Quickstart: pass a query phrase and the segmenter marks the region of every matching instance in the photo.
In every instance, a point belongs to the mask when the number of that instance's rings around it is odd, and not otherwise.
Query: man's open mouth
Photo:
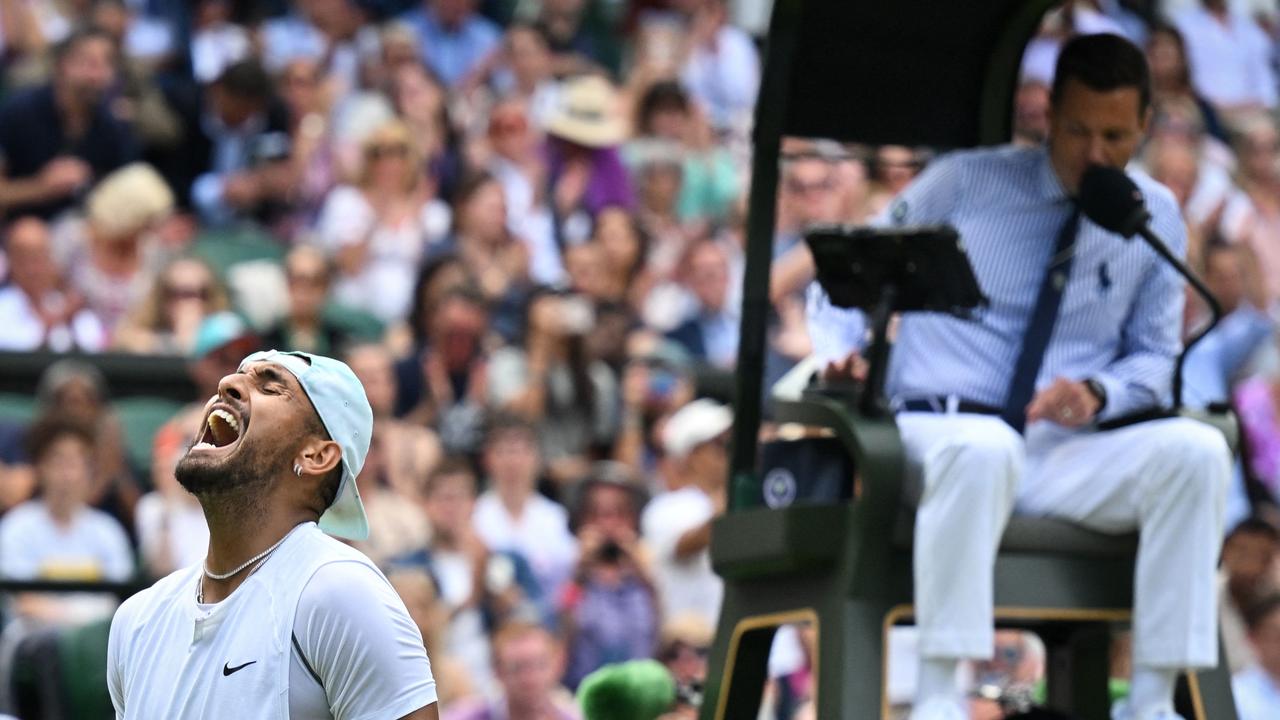
[[[205,419],[203,430],[192,450],[215,450],[229,447],[237,443],[247,428],[248,423],[247,418],[243,419],[232,411],[229,407],[220,404],[211,409]]]

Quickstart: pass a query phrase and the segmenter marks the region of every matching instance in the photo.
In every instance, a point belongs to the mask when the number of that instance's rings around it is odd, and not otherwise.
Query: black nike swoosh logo
[[[230,667],[229,664],[225,664],[222,672],[224,676],[228,676],[244,668],[257,662],[258,661],[251,661],[235,667]]]

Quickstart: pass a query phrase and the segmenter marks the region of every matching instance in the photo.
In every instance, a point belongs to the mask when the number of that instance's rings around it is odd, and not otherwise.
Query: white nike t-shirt
[[[355,720],[397,718],[436,701],[436,690],[422,638],[399,597],[378,569],[358,552],[326,536],[312,522],[297,527],[287,541],[228,598],[217,604],[198,604],[195,600],[200,567],[178,571],[126,602],[113,620],[109,650],[108,682],[118,718],[222,718],[231,710],[237,718],[282,718]]]

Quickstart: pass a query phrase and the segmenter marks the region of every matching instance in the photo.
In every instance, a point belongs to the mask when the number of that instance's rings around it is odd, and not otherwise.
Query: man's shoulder
[[[125,600],[116,611],[111,624],[111,632],[114,634],[128,631],[139,624],[140,620],[149,619],[162,608],[178,599],[184,590],[195,593],[194,579],[199,567],[187,567],[175,571],[157,581],[149,587],[136,593]]]

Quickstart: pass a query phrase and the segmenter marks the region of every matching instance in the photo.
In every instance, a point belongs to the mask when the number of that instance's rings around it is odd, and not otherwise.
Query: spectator
[[[91,486],[94,439],[91,429],[68,418],[47,416],[33,427],[29,436],[29,455],[36,470],[41,496],[11,509],[0,521],[0,575],[13,580],[101,580],[123,582],[133,574],[133,560],[126,532],[114,518],[86,505]],[[25,594],[15,598],[16,614],[46,622],[69,623],[110,615],[115,601],[95,596],[49,596]]]
[[[911,183],[924,164],[916,151],[906,147],[894,145],[888,145],[877,148],[873,165],[873,171],[876,187],[870,200],[872,214],[878,214]]]
[[[91,475],[84,499],[90,505],[107,512],[126,524],[132,519],[135,505],[140,494],[126,461],[124,432],[119,419],[110,407],[105,378],[95,366],[73,359],[63,359],[49,366],[42,374],[35,391],[39,416],[53,416],[66,418],[89,429],[93,433]]]
[[[424,62],[450,87],[458,86],[491,53],[498,49],[501,37],[499,28],[476,12],[476,0],[422,0],[421,6],[406,13],[401,19],[416,30],[421,41]]]
[[[197,0],[194,18],[194,30],[190,48],[192,70],[195,80],[201,84],[213,82],[232,64],[245,60],[251,52],[251,39],[246,29],[232,21],[232,3],[227,0]]]
[[[392,416],[395,393],[395,381],[391,356],[378,345],[362,345],[347,351],[345,360],[365,388],[374,416],[374,430],[368,457],[356,482],[369,519],[370,533],[367,540],[356,545],[377,563],[424,547],[430,536],[429,523],[419,504],[421,484],[440,459],[440,445],[434,434],[424,428],[401,422]]]
[[[190,428],[182,429],[171,425],[156,433],[152,446],[151,471],[152,490],[139,499],[135,514],[140,558],[148,578],[161,578],[177,570],[203,562],[208,548],[209,532],[203,511],[196,498],[179,485],[174,475],[174,468],[191,443]]]
[[[461,185],[455,203],[453,247],[462,261],[471,278],[493,310],[495,329],[506,338],[514,337],[523,300],[529,284],[530,248],[508,229],[504,195],[500,184],[490,175],[482,173],[473,176]]]
[[[526,328],[523,346],[507,346],[493,352],[487,376],[490,403],[495,409],[518,414],[537,427],[540,447],[550,478],[559,486],[578,480],[586,474],[592,456],[611,446],[616,430],[618,382],[607,365],[589,356],[586,347],[586,336],[594,324],[594,312],[590,301],[580,296],[565,296],[543,291],[534,295],[528,302]]]
[[[433,196],[432,185],[424,174],[425,167],[406,125],[394,120],[378,128],[364,140],[361,172],[356,185],[335,187],[326,200],[317,227],[320,242],[334,259],[339,272],[334,294],[341,303],[367,311],[386,323],[407,316],[411,303],[415,269],[437,244],[442,242],[451,221],[447,206]]]
[[[633,189],[617,149],[626,136],[626,122],[621,115],[615,88],[608,80],[596,75],[584,75],[567,81],[560,96],[560,105],[547,123],[548,143],[548,199],[557,217],[556,238],[561,246],[583,240],[589,235],[591,221],[600,210],[609,206],[634,207]]]
[[[276,99],[270,77],[256,60],[243,60],[227,66],[201,94],[189,97],[175,91],[170,101],[183,117],[185,152],[156,159],[156,163],[185,206],[189,202],[205,224],[216,227],[247,220],[272,221],[297,184],[296,170],[289,161],[288,133],[289,127],[286,112]]]
[[[147,296],[133,308],[116,329],[113,345],[116,350],[140,354],[186,356],[193,348],[200,325],[207,316],[229,309],[228,296],[209,266],[197,257],[177,257],[157,275]]]
[[[1277,165],[1280,158],[1280,135],[1269,115],[1251,115],[1241,123],[1235,144],[1239,165],[1238,179],[1239,189],[1230,196],[1222,212],[1221,231],[1230,241],[1248,243],[1256,255],[1266,284],[1268,301],[1280,300],[1280,169]]]
[[[117,170],[102,180],[88,195],[83,220],[68,217],[54,229],[54,252],[72,290],[82,296],[87,307],[101,319],[110,335],[128,312],[144,299],[166,251],[159,240],[174,207],[173,195],[160,176],[148,165],[136,163]]]
[[[640,98],[635,128],[640,141],[665,141],[679,145],[682,174],[682,183],[677,207],[680,220],[687,221],[723,219],[727,215],[742,188],[737,169],[727,148],[718,145],[702,110],[691,101],[686,91],[675,81],[663,81],[651,85]],[[633,144],[633,150],[643,156],[646,146]]]
[[[704,240],[692,247],[688,256],[684,280],[695,300],[695,310],[668,336],[684,346],[691,355],[722,369],[733,369],[737,360],[740,320],[739,303],[730,285],[731,273],[728,256],[721,244],[713,240]]]
[[[606,299],[627,302],[633,310],[639,310],[643,305],[644,297],[652,286],[652,277],[646,270],[646,260],[649,254],[650,238],[630,212],[620,207],[605,207],[597,216],[592,235],[592,242],[599,246],[603,256],[604,271],[607,276],[604,282],[609,294]]]
[[[813,257],[802,240],[803,231],[810,225],[839,222],[842,218],[840,177],[834,161],[813,148],[805,148],[793,155],[784,154],[779,202],[774,240],[774,264],[771,270],[770,297],[775,302],[804,288],[814,277]],[[867,201],[865,210],[870,216],[878,212],[877,203],[883,201],[883,197],[873,194]]]
[[[1014,116],[1013,143],[1035,146],[1044,144],[1048,137],[1050,102],[1050,87],[1040,80],[1028,79],[1020,83],[1014,100]]]
[[[264,64],[269,71],[278,71],[294,60],[305,58],[321,63],[320,70],[329,81],[334,100],[339,101],[359,86],[364,63],[378,45],[378,30],[371,24],[367,4],[354,0],[313,1],[296,3],[294,12],[269,20],[261,25],[259,34]]]
[[[1269,522],[1257,516],[1246,519],[1235,526],[1225,539],[1219,576],[1219,610],[1225,654],[1230,671],[1234,674],[1255,665],[1258,659],[1247,637],[1246,618],[1251,608],[1266,597],[1280,589],[1276,583],[1277,559],[1280,549],[1280,532]]]
[[[598,32],[589,26],[589,4],[584,0],[545,0],[540,5],[535,24],[545,39],[552,56],[552,68],[557,77],[589,72],[612,73],[620,49],[616,39],[609,37],[609,32]]]
[[[1247,617],[1249,640],[1258,658],[1257,664],[1242,671],[1233,678],[1232,688],[1239,720],[1267,720],[1275,716],[1276,708],[1280,706],[1280,596],[1272,595],[1261,600],[1251,608]]]
[[[576,533],[580,549],[579,562],[562,607],[568,652],[567,686],[574,689],[589,674],[607,664],[651,657],[656,647],[658,628],[658,602],[650,574],[649,563],[639,539],[639,513],[643,500],[624,466],[600,462],[578,489],[576,507]]]
[[[58,45],[54,55],[54,71],[52,83],[10,96],[0,108],[0,150],[3,154],[3,177],[0,181],[0,203],[11,217],[32,214],[47,220],[76,203],[77,198],[96,180],[135,159],[138,152],[132,131],[108,107],[107,92],[115,81],[115,49],[111,37],[99,30],[88,29],[73,33]]]
[[[557,684],[564,665],[564,651],[549,631],[535,624],[513,622],[499,629],[493,637],[494,669],[502,689],[502,696],[495,701],[460,704],[445,711],[442,720],[481,720],[498,717],[514,720],[578,720],[580,716],[570,696]]]
[[[641,524],[644,539],[653,555],[656,578],[664,617],[672,618],[691,613],[713,627],[718,617],[723,591],[722,582],[711,568],[709,547],[712,520],[726,508],[726,480],[728,473],[726,438],[733,421],[731,410],[708,399],[698,399],[684,406],[667,420],[662,431],[664,450],[677,466],[669,491],[655,497],[644,511]]]
[[[760,61],[755,45],[745,32],[729,24],[726,0],[679,0],[678,5],[688,14],[690,25],[689,51],[681,72],[681,80],[705,109],[713,127],[720,131],[732,131],[743,135],[750,126],[760,84]]]
[[[417,568],[427,571],[438,585],[441,598],[449,609],[449,620],[445,629],[445,646],[467,669],[477,688],[489,695],[493,681],[487,628],[501,625],[515,618],[538,618],[542,592],[527,562],[519,555],[508,552],[490,552],[476,532],[472,522],[477,492],[475,472],[467,461],[457,456],[444,459],[427,478],[423,488],[424,507],[431,524],[432,536],[427,548],[394,559],[391,566]]]
[[[389,94],[394,110],[410,130],[436,197],[449,198],[455,197],[461,174],[461,162],[450,120],[447,89],[417,60],[392,68],[390,77]]]
[[[714,636],[714,625],[708,623],[698,615],[686,613],[668,618],[662,626],[659,645],[656,656],[668,669],[679,687],[684,688],[701,687],[707,677],[708,657]]]
[[[558,105],[561,88],[556,78],[554,57],[547,36],[534,25],[516,22],[507,28],[504,38],[503,66],[495,72],[492,82],[498,95],[521,100],[527,107],[532,125],[543,130]]]
[[[309,245],[299,245],[289,252],[284,261],[284,270],[288,293],[288,313],[275,326],[263,334],[263,346],[284,350],[289,349],[330,356],[337,354],[352,340],[347,330],[327,317],[324,312],[328,303],[333,273],[332,265],[321,250]]]
[[[388,486],[403,499],[418,501],[422,483],[441,458],[441,445],[435,433],[425,427],[398,420],[393,413],[397,391],[393,360],[389,353],[383,346],[370,343],[353,347],[345,351],[346,362],[363,385],[374,415],[375,442],[379,445],[384,464],[381,472]]]
[[[400,597],[429,649],[432,675],[439,688],[438,701],[442,707],[449,707],[458,701],[478,695],[470,670],[453,654],[449,644],[445,641],[451,609],[444,601],[432,576],[423,570],[411,568],[393,567],[387,574],[387,578]]]
[[[5,318],[5,332],[0,335],[0,349],[26,351],[44,349],[66,353],[74,349],[87,352],[99,352],[106,344],[106,332],[97,316],[83,305],[77,294],[69,291],[51,254],[49,229],[43,221],[31,215],[14,221],[7,229],[6,249],[10,270],[10,284],[0,288],[0,317]]]
[[[475,530],[490,549],[522,555],[532,567],[544,595],[543,611],[548,614],[569,580],[578,557],[577,542],[568,529],[568,515],[563,507],[538,493],[536,487],[541,465],[535,427],[526,421],[511,417],[495,419],[485,441],[483,461],[487,476],[486,483],[489,488],[478,499],[473,519]]]
[[[653,241],[654,256],[651,260],[660,267],[670,269],[689,248],[695,239],[703,234],[707,224],[687,222],[679,216],[678,201],[684,186],[684,152],[680,147],[668,141],[653,141],[638,148],[634,158],[638,201],[636,216],[639,225]]]
[[[1185,39],[1177,27],[1160,23],[1152,29],[1146,48],[1146,52],[1151,75],[1153,104],[1158,113],[1162,108],[1175,104],[1189,105],[1209,134],[1226,143],[1228,139],[1214,106],[1199,93],[1193,83]]]
[[[1276,78],[1271,66],[1271,42],[1252,18],[1237,10],[1230,9],[1226,0],[1201,0],[1201,7],[1190,8],[1177,16],[1175,23],[1186,43],[1192,82],[1197,91],[1226,116],[1275,107],[1277,98]]]
[[[291,159],[298,171],[298,185],[289,198],[292,211],[285,222],[284,231],[287,237],[293,237],[315,225],[325,199],[337,181],[340,170],[337,149],[330,118],[334,102],[318,62],[311,58],[301,57],[288,61],[277,76],[281,99],[288,113]]]
[[[425,315],[430,326],[428,340],[419,351],[399,364],[397,371],[403,387],[406,383],[414,388],[411,393],[403,393],[397,406],[409,408],[405,419],[439,428],[443,444],[449,452],[472,456],[480,451],[488,394],[488,362],[484,339],[488,315],[483,299],[475,291],[462,287],[450,291],[434,305],[439,311]]]
[[[510,232],[520,235],[528,244],[530,256],[529,275],[535,283],[551,285],[561,282],[565,272],[556,234],[555,219],[546,194],[547,165],[539,146],[541,135],[532,124],[528,106],[524,100],[507,98],[496,103],[489,114],[488,139],[492,155],[489,161],[489,170],[502,186],[508,216],[507,225]]]

